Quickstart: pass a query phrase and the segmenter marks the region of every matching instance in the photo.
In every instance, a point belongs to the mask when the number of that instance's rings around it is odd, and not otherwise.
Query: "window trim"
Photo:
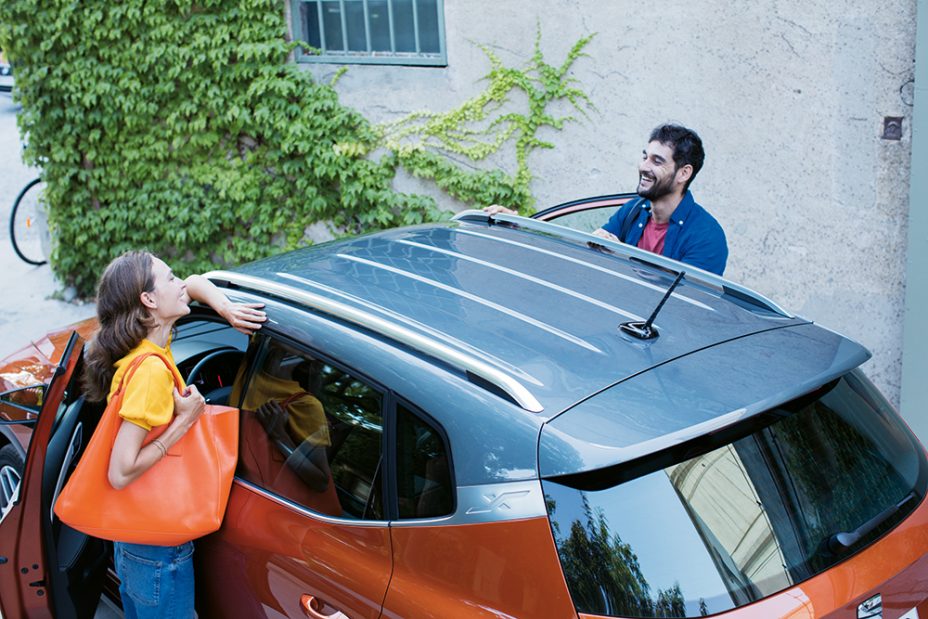
[[[320,27],[320,35],[323,47],[317,55],[300,46],[294,50],[296,63],[326,64],[397,65],[401,66],[446,67],[448,63],[446,42],[444,12],[444,0],[436,0],[437,8],[437,22],[439,53],[425,55],[421,52],[371,51],[364,52],[335,50],[335,52],[325,49],[325,36],[324,29]],[[309,48],[308,35],[300,18],[302,5],[311,2],[319,2],[320,9],[324,0],[290,0],[290,18],[293,40],[305,43]],[[365,19],[365,35],[367,46],[370,49],[370,32],[368,0],[362,0]],[[390,31],[391,47],[395,47],[395,36],[392,17],[392,0],[387,0],[390,17]],[[419,45],[419,38],[416,0],[413,0],[414,32],[417,48]],[[347,41],[345,13],[342,9],[341,14],[342,40]],[[346,0],[339,0],[341,8]]]

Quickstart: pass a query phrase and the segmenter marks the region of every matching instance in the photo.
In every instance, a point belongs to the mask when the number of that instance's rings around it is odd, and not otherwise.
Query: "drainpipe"
[[[909,208],[907,262],[905,280],[906,284],[903,332],[902,377],[900,407],[903,417],[924,444],[928,445],[928,173],[928,71],[928,0],[917,0],[914,100],[912,111],[912,143]]]

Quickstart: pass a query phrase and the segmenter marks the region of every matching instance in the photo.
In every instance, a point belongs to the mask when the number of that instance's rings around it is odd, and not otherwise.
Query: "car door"
[[[239,465],[221,530],[199,541],[195,555],[199,615],[210,617],[293,617],[371,619],[379,617],[392,570],[390,533],[384,506],[384,415],[388,398],[385,390],[358,374],[263,329],[253,340],[232,389],[229,404],[241,408]]]
[[[7,414],[0,423],[24,426],[32,429],[16,498],[0,518],[0,605],[4,616],[31,619],[46,617],[66,618],[92,616],[102,590],[110,550],[107,543],[80,533],[61,523],[52,512],[54,501],[76,463],[99,418],[102,407],[85,403],[77,388],[83,339],[73,332],[47,387],[39,389],[41,396],[35,403],[38,413],[26,406],[21,406],[22,415]]]
[[[573,229],[585,232],[592,232],[604,225],[616,210],[637,195],[633,193],[623,193],[579,199],[567,202],[542,210],[532,215],[533,219],[555,223]]]

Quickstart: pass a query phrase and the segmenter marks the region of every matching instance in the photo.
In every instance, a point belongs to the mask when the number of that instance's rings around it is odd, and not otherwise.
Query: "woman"
[[[172,330],[177,319],[188,314],[191,299],[209,305],[239,331],[251,335],[266,319],[262,304],[239,304],[230,302],[220,290],[202,276],[195,275],[183,280],[174,276],[167,264],[147,252],[135,251],[121,255],[110,263],[100,280],[97,292],[97,312],[100,328],[88,346],[85,355],[84,388],[89,400],[98,401],[112,396],[133,359],[144,353],[160,353],[173,363],[170,348]],[[126,386],[120,415],[123,419],[111,452],[108,473],[109,482],[117,489],[126,487],[158,462],[189,430],[204,410],[205,401],[194,385],[179,393],[175,385],[172,370],[158,356],[150,356],[142,362]],[[121,582],[120,589],[126,618],[191,618],[194,614],[193,545],[191,541],[174,548],[116,542],[114,549],[116,569]],[[143,442],[151,428],[166,424],[168,428],[158,438],[143,447]]]

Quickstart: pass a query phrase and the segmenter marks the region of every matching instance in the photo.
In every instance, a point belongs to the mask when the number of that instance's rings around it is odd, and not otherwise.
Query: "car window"
[[[240,400],[241,418],[239,476],[306,508],[328,515],[349,518],[384,519],[381,480],[383,422],[381,393],[350,373],[274,339],[256,337],[253,346],[259,346],[251,371],[240,371],[236,383],[248,380]],[[230,401],[239,401],[237,384]]]
[[[602,487],[578,489],[578,482],[542,482],[559,554],[577,610],[585,613],[633,617],[694,617],[721,612],[750,603],[815,576],[871,544],[912,512],[925,495],[926,460],[914,437],[889,412],[889,406],[861,374],[854,372],[811,395],[769,411],[768,422],[744,437],[682,461],[670,462],[652,473]]]
[[[0,393],[0,421],[11,421],[20,422],[34,420],[38,415],[44,401],[45,385],[37,384],[38,385],[16,388]]]
[[[397,483],[399,514],[400,518],[427,518],[447,515],[453,511],[454,497],[448,450],[445,441],[437,429],[424,419],[401,404],[397,408]]]
[[[594,208],[589,208],[566,213],[562,215],[548,216],[543,217],[544,220],[573,229],[585,232],[591,232],[603,226],[619,207],[613,205]]]

